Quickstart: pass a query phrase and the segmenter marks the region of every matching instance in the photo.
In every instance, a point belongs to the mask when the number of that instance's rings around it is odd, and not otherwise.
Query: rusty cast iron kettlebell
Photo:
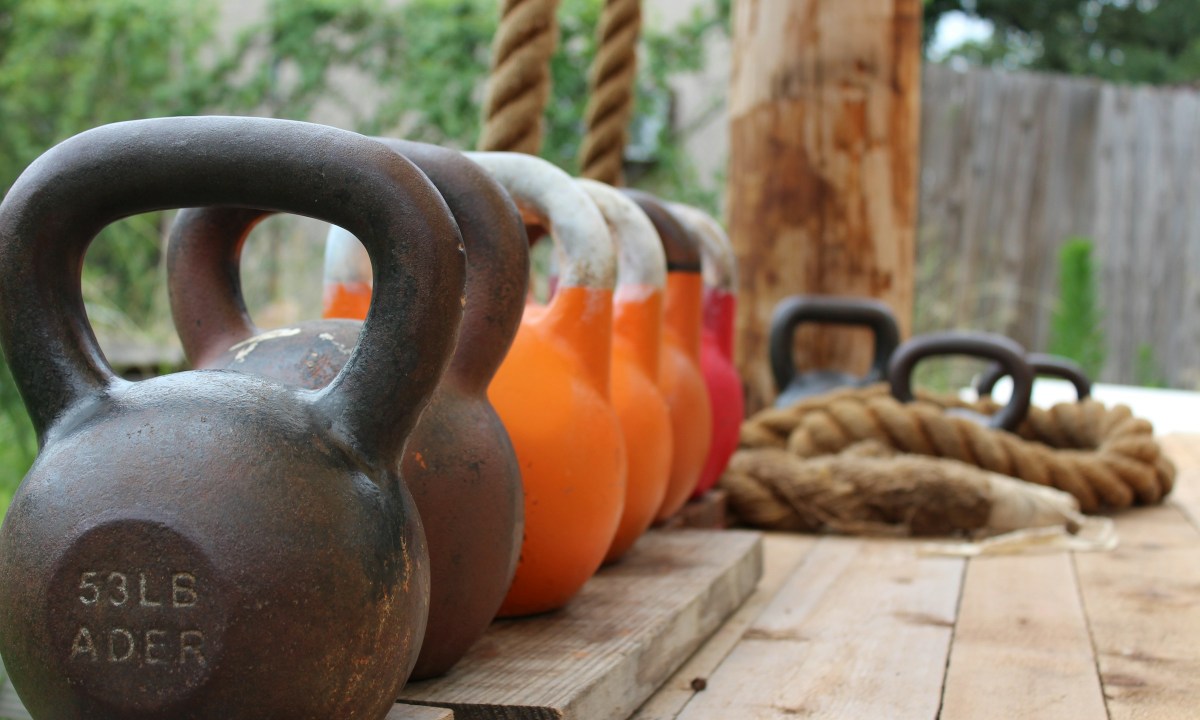
[[[995,361],[1003,366],[1004,372],[1013,378],[1013,392],[1009,403],[993,415],[988,416],[962,408],[950,408],[946,412],[992,428],[1013,431],[1025,416],[1030,406],[1034,372],[1025,361],[1025,349],[1011,339],[997,334],[962,331],[948,331],[917,336],[900,345],[892,356],[887,374],[893,396],[902,402],[911,402],[914,398],[912,387],[912,375],[919,362],[928,358],[952,355],[965,356]]]
[[[593,180],[576,180],[600,210],[616,247],[618,258],[617,285],[613,301],[612,384],[612,401],[622,428],[627,457],[627,471],[625,501],[620,524],[605,559],[607,563],[618,560],[650,526],[663,502],[669,479],[673,442],[669,410],[660,386],[662,337],[664,321],[664,292],[666,281],[666,258],[653,225],[637,205],[611,186]]]
[[[899,343],[899,331],[896,319],[887,305],[874,299],[842,297],[798,295],[785,298],[775,308],[770,325],[769,354],[772,372],[779,395],[775,402],[776,407],[788,407],[806,398],[826,393],[841,387],[861,387],[884,380],[889,362]],[[793,357],[793,346],[796,329],[803,324],[821,324],[867,327],[874,336],[874,353],[871,367],[865,376],[827,368],[798,372]]]
[[[627,196],[634,200],[653,222],[666,254],[668,274],[662,373],[662,385],[671,413],[674,443],[670,486],[656,519],[665,520],[679,510],[696,489],[707,458],[712,437],[712,412],[707,389],[701,367],[701,330],[703,319],[703,286],[700,250],[692,237],[661,200],[645,192],[625,189]]]
[[[621,427],[609,396],[616,256],[602,215],[587,195],[566,173],[545,161],[522,153],[468,153],[510,193],[527,223],[546,229],[562,262],[556,293],[547,305],[527,304],[515,341],[489,389],[489,395],[513,441],[522,473],[525,492],[525,535],[515,579],[501,608],[502,616],[528,615],[563,607],[599,568],[613,541],[622,513],[625,491],[626,457]]]
[[[1085,370],[1071,359],[1061,356],[1039,353],[1030,353],[1024,359],[1034,372],[1035,377],[1052,377],[1066,380],[1072,384],[1076,392],[1077,399],[1081,401],[1090,398],[1092,386]],[[996,362],[989,366],[979,377],[976,382],[976,390],[980,397],[990,397],[998,381],[1009,373],[1003,364]]]
[[[103,720],[384,718],[414,663],[428,608],[428,558],[416,510],[402,480],[385,460],[400,450],[445,368],[460,319],[463,264],[453,219],[436,191],[414,166],[361,135],[305,123],[253,118],[161,118],[104,126],[65,141],[31,164],[0,205],[0,342],[39,436],[40,454],[17,491],[0,534],[0,650],[20,698],[35,718]],[[342,372],[321,392],[309,392],[241,373],[193,370],[133,383],[114,376],[91,331],[81,297],[79,273],[89,241],[109,223],[129,215],[164,208],[241,204],[312,215],[359,231],[376,263],[380,293]]]
[[[732,246],[725,231],[714,218],[698,208],[672,203],[669,208],[691,234],[700,248],[704,283],[704,316],[701,343],[701,365],[709,395],[713,421],[713,429],[709,452],[693,497],[698,497],[715,486],[739,443],[741,425],[745,417],[743,390],[741,380],[733,364],[733,339],[736,308],[736,265]]]
[[[528,246],[518,212],[502,188],[459,152],[422,143],[380,139],[382,143],[418,166],[441,193],[458,223],[467,256],[465,311],[460,337],[449,367],[396,463],[417,503],[429,546],[431,581],[429,620],[412,678],[423,679],[442,674],[461,658],[493,619],[514,575],[523,523],[521,476],[509,437],[486,396],[487,386],[509,347],[519,325],[529,273]],[[173,313],[188,357],[199,365],[252,372],[311,389],[322,388],[344,363],[359,326],[358,320],[332,319],[305,322],[279,330],[259,333],[246,312],[237,278],[241,246],[261,211],[213,208],[182,213],[176,223],[167,261]],[[343,269],[366,271],[352,280],[370,289],[371,264],[361,243],[349,235],[331,248]]]

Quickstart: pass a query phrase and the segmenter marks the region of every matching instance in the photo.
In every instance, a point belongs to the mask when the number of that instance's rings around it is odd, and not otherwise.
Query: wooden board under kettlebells
[[[645,534],[620,562],[600,571],[564,609],[531,618],[496,621],[463,660],[444,677],[407,685],[401,702],[453,707],[456,718],[517,720],[540,719],[585,720],[626,718],[634,712],[754,590],[762,573],[762,542],[760,533],[747,531],[658,530]]]

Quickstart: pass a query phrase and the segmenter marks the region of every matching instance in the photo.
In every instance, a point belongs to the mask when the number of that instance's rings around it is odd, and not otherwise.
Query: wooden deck
[[[1116,514],[1120,548],[1109,553],[1069,553],[963,559],[925,556],[916,542],[771,534],[766,538],[763,580],[747,602],[634,717],[638,720],[794,720],[798,718],[908,718],[957,720],[1009,718],[1061,718],[1065,720],[1200,719],[1200,437],[1175,435],[1163,439],[1181,469],[1176,491],[1165,505]]]

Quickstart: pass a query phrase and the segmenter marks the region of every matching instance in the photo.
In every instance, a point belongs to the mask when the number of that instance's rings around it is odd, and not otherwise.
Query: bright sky
[[[973,18],[961,12],[952,12],[944,15],[939,19],[934,38],[929,49],[930,59],[937,60],[943,59],[947,52],[966,41],[973,40],[984,40],[991,36],[994,28],[990,22]]]

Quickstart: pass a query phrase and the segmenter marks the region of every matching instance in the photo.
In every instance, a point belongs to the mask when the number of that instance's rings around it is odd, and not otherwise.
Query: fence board
[[[1051,341],[1051,317],[1057,296],[1058,252],[1071,236],[1092,237],[1107,350],[1102,380],[1113,382],[1164,381],[1179,387],[1200,387],[1200,208],[1195,189],[1200,186],[1200,92],[1193,89],[1117,86],[1092,79],[977,69],[961,72],[944,65],[926,65],[924,79],[916,331],[968,327],[1004,332],[1033,349],[1046,349]]]

